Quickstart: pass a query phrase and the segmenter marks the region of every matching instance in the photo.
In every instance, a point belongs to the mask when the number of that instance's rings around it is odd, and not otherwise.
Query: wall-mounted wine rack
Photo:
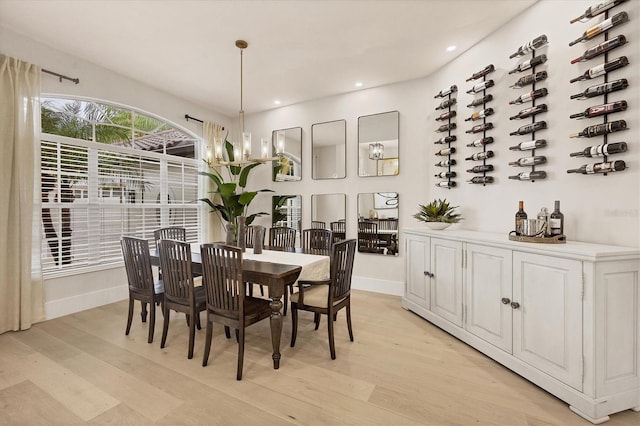
[[[494,182],[494,178],[486,174],[494,170],[493,164],[487,164],[487,160],[494,156],[494,150],[487,149],[487,145],[494,143],[494,137],[487,136],[487,132],[494,127],[492,122],[488,122],[487,118],[494,114],[494,109],[486,106],[493,100],[493,95],[487,94],[487,90],[495,85],[492,79],[487,80],[487,75],[495,71],[494,64],[490,64],[481,70],[472,74],[466,81],[474,81],[482,78],[482,82],[475,85],[466,93],[482,96],[474,99],[467,107],[473,109],[481,107],[481,111],[474,111],[465,121],[477,122],[482,119],[482,123],[474,125],[466,133],[479,136],[482,133],[482,137],[475,139],[466,146],[471,147],[482,148],[482,151],[473,154],[465,159],[468,161],[482,161],[481,165],[472,166],[467,172],[477,175],[467,181],[472,184],[480,184],[485,186]]]
[[[457,102],[455,95],[457,91],[457,85],[453,85],[440,91],[434,98],[440,98],[444,100],[436,107],[436,111],[444,111],[436,117],[435,121],[445,123],[436,128],[436,133],[441,134],[446,134],[433,143],[437,145],[446,146],[446,148],[440,149],[434,154],[442,159],[435,166],[447,169],[434,175],[436,178],[447,179],[436,183],[436,187],[451,189],[457,185],[455,179],[458,174],[451,168],[456,165],[456,160],[451,157],[456,152],[456,148],[452,145],[458,138],[451,132],[457,128],[456,120],[457,110],[454,108]]]
[[[609,173],[621,171],[627,168],[625,161],[621,160],[609,161],[609,155],[627,152],[627,142],[621,142],[609,143],[609,135],[618,131],[627,129],[626,120],[609,121],[609,115],[627,110],[627,101],[621,101],[609,102],[609,93],[626,89],[629,85],[625,78],[610,81],[610,73],[629,64],[627,57],[623,56],[610,60],[609,53],[615,49],[626,44],[628,39],[623,35],[619,35],[613,38],[609,38],[609,30],[628,21],[628,14],[624,12],[619,12],[610,16],[610,10],[625,0],[611,0],[588,8],[583,15],[571,20],[570,23],[581,22],[587,22],[597,16],[604,15],[604,19],[598,24],[587,29],[582,36],[571,42],[569,46],[585,41],[594,39],[600,35],[604,36],[602,42],[588,49],[580,56],[570,61],[573,64],[588,61],[596,58],[603,57],[603,63],[590,68],[581,75],[572,79],[570,83],[595,79],[603,76],[603,82],[589,87],[582,92],[571,96],[570,99],[589,99],[602,96],[603,100],[602,104],[589,107],[578,113],[569,116],[573,119],[593,118],[602,117],[604,123],[588,126],[578,133],[574,133],[570,137],[589,138],[602,136],[603,140],[601,145],[594,145],[570,154],[571,157],[598,157],[603,158],[601,162],[583,165],[576,169],[569,169],[566,173],[589,174],[599,174],[605,176]]]
[[[539,67],[547,62],[547,56],[543,54],[536,55],[540,49],[548,44],[548,39],[546,35],[542,34],[529,42],[519,47],[516,52],[510,55],[510,59],[518,57],[524,57],[530,54],[532,58],[520,63],[511,70],[509,74],[519,73],[530,70],[530,73],[520,78],[509,87],[516,89],[531,88],[529,92],[521,95],[508,103],[512,105],[521,105],[531,102],[531,106],[521,110],[510,118],[510,120],[522,120],[530,118],[532,123],[520,127],[515,131],[510,133],[511,136],[530,135],[532,140],[518,143],[508,149],[521,152],[530,151],[530,157],[522,157],[509,163],[510,166],[531,168],[526,172],[521,172],[508,177],[513,180],[533,182],[547,178],[547,173],[542,170],[536,170],[536,167],[547,162],[546,156],[537,154],[537,150],[547,146],[547,139],[536,139],[536,132],[547,129],[547,124],[545,120],[536,121],[539,114],[546,113],[548,109],[546,103],[538,103],[537,100],[544,97],[548,94],[548,89],[539,87],[548,77],[547,71],[540,71]]]

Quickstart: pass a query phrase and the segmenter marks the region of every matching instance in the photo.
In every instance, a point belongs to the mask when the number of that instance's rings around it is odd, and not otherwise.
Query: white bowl
[[[443,230],[451,226],[451,223],[441,222],[425,222],[425,223],[430,229],[435,230]]]

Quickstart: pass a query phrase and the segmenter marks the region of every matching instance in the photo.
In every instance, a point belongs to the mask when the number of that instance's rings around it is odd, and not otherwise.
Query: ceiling
[[[235,115],[240,108],[240,51],[235,45],[235,39],[244,39],[250,44],[244,52],[244,111],[249,113],[275,108],[274,100],[278,99],[285,105],[426,76],[444,65],[530,6],[537,0],[282,0],[0,0],[0,24],[28,37],[226,115]],[[455,44],[458,49],[449,53],[445,48]],[[357,80],[364,84],[361,88],[354,87]],[[53,70],[64,74],[70,70]]]

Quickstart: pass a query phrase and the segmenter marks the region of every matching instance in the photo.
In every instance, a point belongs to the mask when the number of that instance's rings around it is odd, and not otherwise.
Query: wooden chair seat
[[[325,285],[319,285],[315,284],[304,290],[304,306],[309,307],[315,307],[325,309],[328,307],[328,299],[329,287],[328,283]],[[291,302],[294,303],[299,304],[300,292],[295,292],[290,298]],[[333,300],[334,306],[338,306],[345,298]],[[303,281],[298,284],[303,285],[307,283]]]

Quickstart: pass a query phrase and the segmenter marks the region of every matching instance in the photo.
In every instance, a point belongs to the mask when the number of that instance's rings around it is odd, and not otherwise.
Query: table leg
[[[270,305],[272,312],[271,311],[270,321],[271,335],[272,339],[273,353],[272,357],[273,359],[274,369],[278,369],[279,367],[281,357],[280,350],[280,343],[283,323],[281,310],[283,306],[281,299],[282,297],[282,289],[278,288],[277,291],[275,287],[270,288],[271,295],[271,301]]]

